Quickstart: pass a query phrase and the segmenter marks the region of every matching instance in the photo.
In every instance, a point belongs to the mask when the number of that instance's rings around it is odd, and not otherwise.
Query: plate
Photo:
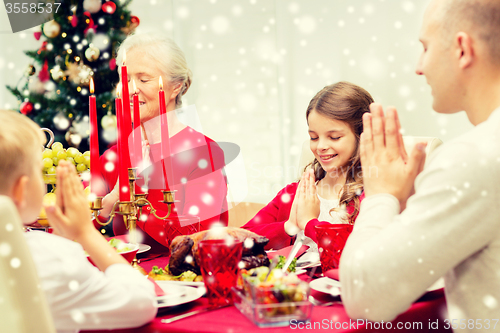
[[[340,295],[340,289],[341,285],[339,281],[331,279],[327,277],[323,277],[314,280],[310,282],[310,288],[317,291],[329,294],[335,296]],[[443,278],[438,279],[432,286],[427,289],[427,292],[432,292],[444,288],[444,282]]]
[[[205,286],[204,282],[185,281],[165,280],[156,280],[155,278],[155,282],[159,284],[159,283],[172,284],[175,286],[180,286],[199,287],[205,287]]]
[[[139,249],[137,253],[141,253],[149,251],[151,248],[152,247],[146,244],[139,244]]]
[[[320,265],[319,253],[315,252],[306,252],[298,259],[296,263],[296,267],[304,268],[308,268],[317,266],[321,266]]]
[[[340,287],[341,285],[339,281],[334,280],[327,277],[323,277],[314,280],[310,282],[310,288],[317,291],[332,295],[333,296],[337,296],[341,294]]]
[[[203,287],[204,289],[205,285],[204,282],[200,282],[178,281],[170,281],[154,280],[158,283],[159,282],[166,283],[170,283],[174,285],[180,286],[197,287]]]
[[[177,284],[173,281],[155,281],[166,294],[167,295],[156,297],[157,305],[160,308],[170,307],[188,303],[200,298],[204,295],[206,291],[205,287],[199,287],[185,286]]]

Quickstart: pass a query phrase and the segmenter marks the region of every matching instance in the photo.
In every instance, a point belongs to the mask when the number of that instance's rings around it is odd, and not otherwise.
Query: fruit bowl
[[[310,289],[308,283],[301,280],[293,273],[284,272],[280,269],[273,269],[269,275],[269,268],[264,266],[248,270],[242,270],[239,288],[233,288],[233,299],[236,307],[250,320],[259,327],[288,326],[291,320],[300,321],[305,321],[309,320],[311,315],[312,305],[308,300]]]

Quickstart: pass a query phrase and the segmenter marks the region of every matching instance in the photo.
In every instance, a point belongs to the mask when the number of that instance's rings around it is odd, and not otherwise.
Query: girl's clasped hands
[[[297,234],[300,230],[304,230],[308,222],[313,219],[318,219],[320,212],[320,201],[317,195],[317,191],[314,170],[310,168],[303,173],[295,195],[290,214],[289,220],[285,222],[285,230],[288,234],[293,235]]]

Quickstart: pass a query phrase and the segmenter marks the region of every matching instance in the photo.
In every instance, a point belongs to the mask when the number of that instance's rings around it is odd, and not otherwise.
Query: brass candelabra
[[[129,188],[131,201],[117,201],[113,206],[107,222],[101,222],[97,217],[99,211],[103,209],[102,202],[103,197],[97,197],[90,202],[90,208],[92,211],[97,222],[103,226],[109,225],[117,214],[122,215],[124,223],[129,232],[129,241],[134,244],[138,244],[136,232],[136,225],[138,217],[142,215],[142,209],[146,206],[150,206],[151,212],[157,219],[164,220],[169,218],[172,210],[172,205],[175,201],[175,191],[162,190],[163,196],[162,202],[168,205],[168,213],[164,216],[157,215],[156,210],[149,200],[146,199],[147,193],[136,193],[135,188],[135,183],[137,179],[137,168],[128,168]],[[144,274],[147,274],[138,264],[137,258],[135,256],[132,262],[132,266],[140,271]]]

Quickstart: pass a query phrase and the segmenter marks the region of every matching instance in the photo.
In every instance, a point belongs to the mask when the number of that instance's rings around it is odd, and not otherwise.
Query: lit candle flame
[[[136,85],[135,80],[132,80],[133,84],[133,90],[135,94],[139,94],[138,93]]]
[[[163,90],[163,83],[162,76],[160,76],[159,79],[159,89],[162,90]]]
[[[120,93],[122,89],[121,88],[121,83],[122,82],[118,83],[116,92],[117,98],[120,98]]]
[[[90,93],[93,94],[94,94],[94,82],[92,77],[90,80]]]
[[[123,57],[122,66],[125,66],[126,58],[126,52],[124,51]]]

